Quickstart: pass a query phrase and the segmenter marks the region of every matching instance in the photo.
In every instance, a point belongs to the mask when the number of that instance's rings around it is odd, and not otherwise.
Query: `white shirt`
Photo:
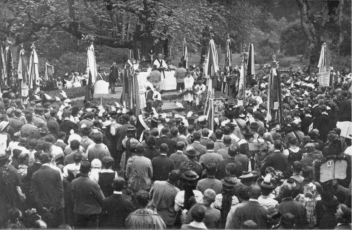
[[[161,96],[160,92],[156,91],[154,91],[154,93],[153,97],[154,101],[161,101],[162,99],[161,100]]]
[[[154,66],[155,64],[156,68],[158,68],[163,67],[167,69],[168,67],[166,63],[162,58],[159,63],[159,59],[155,59],[153,63]]]

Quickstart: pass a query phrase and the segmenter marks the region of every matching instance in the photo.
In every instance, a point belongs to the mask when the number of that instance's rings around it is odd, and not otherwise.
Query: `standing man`
[[[258,201],[258,199],[261,194],[261,188],[256,184],[250,187],[248,193],[250,200],[247,202],[239,204],[235,211],[233,216],[228,216],[227,224],[226,225],[226,229],[243,229],[246,221],[250,220],[254,221],[257,225],[257,229],[267,229],[267,210],[263,207],[262,207]]]
[[[33,174],[30,192],[31,197],[37,209],[39,214],[43,216],[49,212],[53,215],[53,222],[48,221],[47,223],[49,228],[56,228],[60,225],[64,223],[64,193],[62,177],[60,171],[60,170],[54,168],[50,164],[51,159],[49,153],[44,152],[40,154],[41,167]]]
[[[160,71],[161,75],[161,90],[164,90],[165,88],[165,70],[168,69],[168,65],[166,64],[165,60],[162,59],[162,55],[160,52],[157,57],[153,63],[153,69]]]
[[[91,164],[87,161],[82,161],[80,169],[80,177],[72,181],[72,199],[74,202],[74,208],[75,222],[74,227],[78,229],[81,228],[98,228],[98,218],[101,212],[104,199],[105,198],[100,188],[98,183],[90,179],[88,175],[91,169]]]
[[[112,195],[104,200],[103,206],[100,218],[101,227],[109,229],[126,229],[125,225],[125,221],[130,213],[134,211],[135,209],[132,202],[129,197],[123,194],[122,191],[125,187],[125,181],[122,177],[118,177],[113,180],[112,186],[114,190],[113,195]]]
[[[158,213],[164,221],[167,226],[173,229],[177,214],[174,208],[175,204],[175,198],[177,194],[180,190],[175,186],[180,176],[179,171],[177,170],[173,170],[169,173],[167,181],[155,181],[151,189],[150,194],[152,198],[151,203],[157,211]]]
[[[175,70],[175,74],[174,76],[176,79],[177,85],[177,89],[175,89],[179,92],[182,92],[183,91],[185,87],[184,83],[184,79],[186,76],[187,71],[186,70],[183,66],[182,63],[179,63],[179,67]]]
[[[118,78],[119,73],[118,68],[116,65],[116,61],[115,63],[114,61],[110,69],[109,82],[109,88],[111,89],[111,93],[114,94],[115,94],[115,85],[116,81]]]

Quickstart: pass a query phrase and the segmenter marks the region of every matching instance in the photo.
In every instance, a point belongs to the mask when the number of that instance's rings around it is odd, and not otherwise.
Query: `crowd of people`
[[[82,107],[74,106],[69,99],[57,104],[39,101],[30,101],[26,106],[20,98],[8,98],[4,94],[0,104],[0,227],[9,229],[30,228],[48,228],[161,229],[171,228],[186,229],[304,229],[312,228],[327,229],[351,229],[351,174],[350,170],[351,140],[342,136],[341,130],[335,126],[340,121],[351,121],[351,95],[349,82],[343,82],[335,87],[307,87],[297,83],[302,79],[290,77],[289,81],[282,83],[283,123],[266,119],[267,91],[263,80],[249,87],[244,105],[237,105],[230,100],[215,120],[214,130],[209,128],[206,114],[175,112],[169,114],[157,113],[150,105],[142,112],[151,117],[151,121],[141,126],[140,121],[133,112],[121,106],[95,106],[88,102]],[[320,183],[315,163],[331,157],[347,161],[348,165],[345,179],[335,179]],[[177,81],[180,89],[187,86]]]

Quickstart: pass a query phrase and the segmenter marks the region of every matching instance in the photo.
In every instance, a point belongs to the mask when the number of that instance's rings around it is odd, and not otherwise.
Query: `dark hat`
[[[188,145],[185,151],[185,155],[190,156],[195,156],[199,155],[199,152],[197,151],[196,150],[193,146],[189,145]]]
[[[223,187],[226,188],[233,188],[237,183],[237,179],[233,177],[225,177],[222,181]]]
[[[182,178],[186,180],[193,181],[198,179],[199,177],[197,173],[195,171],[191,170],[189,170],[185,171],[182,175]]]
[[[301,184],[296,180],[292,178],[290,178],[286,180],[286,183],[291,185],[292,189],[297,191],[298,190],[301,188]]]
[[[255,134],[250,130],[248,126],[245,126],[245,129],[243,133],[244,136],[250,136]]]
[[[264,178],[259,178],[257,182],[260,187],[266,189],[272,189],[272,190],[276,188],[277,186],[276,182],[271,179],[271,174],[267,174]]]
[[[251,130],[256,131],[258,130],[259,126],[257,122],[252,122],[249,127],[250,127]]]

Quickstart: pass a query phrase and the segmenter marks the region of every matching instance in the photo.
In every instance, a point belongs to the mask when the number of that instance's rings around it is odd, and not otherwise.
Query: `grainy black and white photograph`
[[[0,0],[0,229],[151,229],[155,230],[258,229],[351,229],[352,83],[351,60],[351,0]]]

